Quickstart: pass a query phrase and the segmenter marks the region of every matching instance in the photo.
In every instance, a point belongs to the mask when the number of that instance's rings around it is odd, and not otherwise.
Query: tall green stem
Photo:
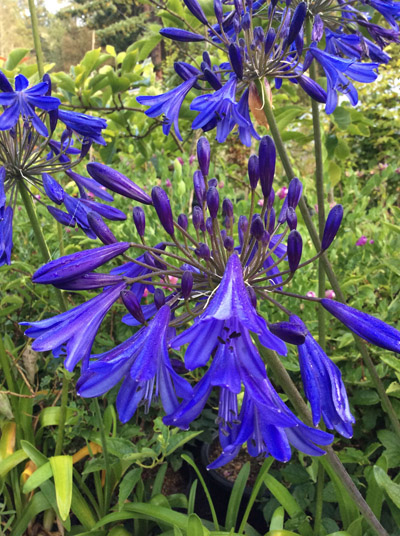
[[[366,345],[357,335],[353,334],[354,339],[371,377],[371,380],[380,397],[382,405],[390,420],[394,431],[400,439],[400,423],[386,392],[384,386],[379,377]],[[265,93],[264,84],[259,83],[258,86],[263,95],[264,110],[270,129],[273,138],[288,180],[291,180],[295,175],[291,163],[280,134],[270,102]],[[303,197],[300,198],[299,207],[304,221],[316,250],[321,251],[321,242]],[[346,300],[332,267],[324,252],[321,256],[321,260],[326,274],[335,293],[338,300],[345,304]]]
[[[16,389],[13,375],[11,370],[10,363],[5,347],[2,336],[0,334],[0,366],[5,378],[8,390],[12,392],[16,392],[15,389]]]
[[[302,419],[308,425],[313,427],[312,415],[303,399],[278,356],[276,353],[264,347],[258,343],[257,346],[261,354],[272,371],[276,379],[279,383]],[[364,499],[334,451],[332,447],[326,447],[326,459],[321,459],[322,464],[327,464],[335,471],[349,495],[356,505],[370,526],[376,531],[379,536],[389,536]]]
[[[38,22],[35,0],[28,0],[29,8],[31,19],[32,29],[35,51],[37,59],[38,71],[39,77],[42,78],[44,74],[44,67],[43,54],[40,39],[39,29]]]
[[[108,454],[107,441],[105,433],[104,425],[99,403],[96,397],[94,401],[95,408],[100,434],[101,444],[105,462],[105,481],[104,492],[103,511],[103,515],[107,514],[110,506],[111,498],[111,470],[109,456]]]

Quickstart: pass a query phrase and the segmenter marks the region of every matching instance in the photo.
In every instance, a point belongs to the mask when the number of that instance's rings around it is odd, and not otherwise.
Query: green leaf
[[[246,462],[241,469],[236,479],[230,496],[226,514],[225,527],[228,529],[235,528],[240,505],[242,500],[243,495],[250,472],[250,463]]]
[[[120,510],[122,509],[123,505],[128,498],[131,493],[141,477],[142,468],[136,468],[128,472],[127,472],[120,484],[119,488],[118,505]]]
[[[274,512],[271,519],[270,526],[270,531],[279,530],[283,529],[284,523],[284,508],[280,505]]]
[[[199,536],[208,535],[209,533],[208,529],[204,528],[201,521],[199,517],[194,513],[192,513],[189,517],[187,527],[187,534],[191,536]]]
[[[61,519],[66,520],[69,515],[71,506],[72,497],[73,475],[73,465],[71,456],[55,456],[50,458],[50,463],[53,473],[56,493],[57,503]]]
[[[346,130],[349,126],[351,122],[351,116],[349,111],[345,108],[341,106],[338,106],[333,113],[333,115],[334,119],[339,129],[344,130]]]
[[[341,178],[342,171],[340,166],[338,166],[335,162],[331,161],[329,162],[328,171],[328,179],[332,187],[333,187],[337,184],[338,184]]]
[[[36,469],[30,476],[25,483],[23,487],[23,493],[29,493],[38,487],[52,476],[52,471],[51,466],[49,461]]]
[[[71,510],[86,530],[90,530],[94,527],[96,523],[96,519],[95,519],[91,509],[88,505],[84,498],[81,494],[77,487],[74,484],[72,493]]]
[[[48,462],[48,458],[37,449],[30,442],[23,440],[22,439],[21,444],[22,448],[26,453],[29,458],[35,463],[35,465],[39,467],[44,464]]]
[[[9,55],[5,65],[5,69],[10,71],[14,70],[21,61],[22,61],[29,51],[28,49],[22,48],[18,48],[11,51]]]
[[[382,223],[391,230],[398,234],[400,234],[400,226],[395,225],[389,222],[383,221]]]
[[[0,478],[4,478],[8,473],[11,470],[15,467],[20,463],[28,458],[26,454],[23,449],[21,449],[16,451],[12,454],[0,462]]]
[[[140,40],[135,43],[135,49],[138,53],[138,62],[142,61],[148,57],[152,51],[158,44],[161,41],[162,37],[160,34],[155,34],[148,37],[144,38]]]
[[[170,455],[176,450],[202,433],[201,431],[193,431],[191,432],[180,432],[174,435],[169,438],[167,447],[166,452],[166,456]]]
[[[380,488],[384,490],[396,506],[400,509],[400,485],[393,482],[382,468],[376,465],[375,465],[373,469],[375,479]]]
[[[41,512],[50,508],[51,506],[48,501],[45,497],[42,492],[37,492],[39,493],[35,493],[33,497],[25,507],[21,515],[15,524],[11,533],[10,536],[22,536],[25,532],[30,522]]]

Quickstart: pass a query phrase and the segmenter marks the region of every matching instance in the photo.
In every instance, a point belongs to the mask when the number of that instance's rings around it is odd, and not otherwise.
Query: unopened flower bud
[[[133,208],[133,220],[136,227],[138,233],[140,237],[143,237],[145,233],[145,214],[142,208],[138,206],[137,206]]]
[[[239,218],[238,224],[238,228],[239,242],[242,247],[243,244],[244,236],[247,230],[248,226],[248,221],[246,217],[247,216],[241,215]]]
[[[287,211],[286,212],[286,220],[290,230],[296,229],[297,227],[297,217],[295,209],[292,207],[288,207]]]
[[[248,172],[250,185],[253,190],[256,189],[259,179],[260,176],[259,171],[259,163],[257,155],[251,155],[248,161]]]
[[[60,184],[50,175],[46,173],[42,173],[42,180],[44,189],[48,197],[55,203],[59,205],[61,204],[64,198],[64,191]]]
[[[293,273],[296,271],[300,262],[302,254],[302,239],[300,233],[296,230],[292,230],[289,234],[287,242],[287,254],[290,272]]]
[[[193,207],[192,220],[193,225],[196,230],[199,230],[202,226],[203,225],[204,227],[204,218],[202,209],[198,206],[194,206],[196,207]]]
[[[257,306],[257,297],[254,289],[250,286],[246,286],[247,291],[249,295],[251,302],[254,308],[258,307]]]
[[[255,27],[253,32],[254,36],[254,41],[256,45],[257,45],[264,41],[264,31],[262,27],[258,26],[256,27]]]
[[[183,297],[185,300],[189,298],[192,290],[193,284],[193,275],[191,271],[185,271],[183,274],[181,282],[181,293]]]
[[[247,12],[246,12],[242,19],[242,27],[245,31],[249,30],[251,25],[251,21],[250,14]]]
[[[174,228],[172,212],[169,199],[165,191],[159,186],[155,186],[152,190],[151,195],[154,207],[161,224],[169,235],[174,236]]]
[[[217,218],[219,207],[219,194],[217,188],[213,187],[212,187],[208,189],[207,194],[207,204],[208,210],[212,219],[213,219]]]
[[[222,208],[223,215],[227,216],[228,218],[232,218],[233,216],[233,206],[232,201],[228,198],[224,198]]]
[[[186,231],[188,227],[188,219],[186,215],[182,213],[178,215],[178,220],[177,222],[180,227]]]
[[[265,229],[264,230],[264,225],[262,220],[260,216],[256,215],[251,224],[250,231],[252,236],[257,240],[261,240],[262,237]]]
[[[208,22],[203,10],[197,0],[184,0],[185,5],[187,6],[190,11],[199,21],[205,25],[208,25]]]
[[[196,248],[195,252],[198,257],[208,260],[210,259],[211,255],[209,248],[205,243],[200,243],[198,248]]]
[[[204,63],[205,62],[211,69],[211,59],[209,53],[206,51],[204,51],[202,55]]]
[[[223,16],[223,7],[222,0],[214,0],[214,10],[216,18],[220,26],[221,24],[222,26]]]
[[[210,158],[210,145],[208,140],[205,136],[201,136],[197,144],[197,156],[200,169],[204,177],[207,177],[209,172]]]
[[[234,241],[232,237],[230,236],[226,236],[226,237],[224,240],[224,246],[227,251],[232,252],[234,249]]]
[[[338,204],[331,209],[329,213],[326,221],[321,244],[321,249],[326,250],[330,246],[334,239],[340,227],[342,221],[343,215],[343,209],[342,205]]]
[[[265,55],[268,56],[271,50],[276,36],[276,32],[272,27],[267,33],[264,43],[264,47]]]
[[[269,212],[273,206],[275,199],[275,192],[272,188],[271,191],[268,197],[267,205],[267,209]]]
[[[120,294],[123,302],[125,306],[131,315],[141,324],[145,324],[146,322],[141,306],[137,297],[135,293],[130,290],[126,289],[120,292]]]
[[[278,322],[280,323],[268,324],[269,330],[275,335],[285,342],[295,345],[300,345],[304,343],[307,335],[307,332],[305,328],[298,324],[289,322]]]
[[[222,85],[218,77],[212,72],[210,68],[207,67],[203,69],[203,74],[205,79],[210,85],[214,90],[218,91],[222,86]]]
[[[276,220],[275,209],[273,208],[272,207],[269,213],[269,220],[267,232],[268,231],[271,235],[275,227],[275,218]],[[268,218],[268,213],[266,213],[266,224],[267,226]]]
[[[291,207],[296,208],[300,200],[302,193],[303,186],[299,179],[296,177],[291,180],[291,181],[288,188],[287,201],[288,207]]]
[[[158,288],[154,290],[154,304],[156,305],[157,309],[160,309],[164,304],[165,306],[165,295],[162,289]]]
[[[116,238],[109,228],[104,222],[100,214],[94,211],[92,211],[87,214],[87,217],[90,227],[96,235],[105,245],[112,244],[117,242]]]
[[[288,37],[286,42],[287,46],[291,45],[299,33],[303,26],[304,22],[307,12],[307,4],[304,2],[300,2],[297,6],[293,14],[292,20],[289,29]]]
[[[206,190],[204,177],[201,171],[198,170],[194,172],[193,179],[194,190],[197,200],[200,205],[202,205],[206,198]]]
[[[175,41],[182,42],[195,42],[204,41],[205,37],[202,35],[185,30],[177,28],[169,27],[165,27],[158,32],[164,37]]]
[[[260,142],[259,151],[259,164],[260,182],[263,194],[265,198],[268,198],[271,190],[275,172],[276,156],[276,151],[274,142],[270,136],[264,136]]]
[[[209,188],[213,187],[217,187],[218,185],[218,180],[215,178],[213,178],[209,180],[208,183]]]
[[[233,70],[237,77],[240,81],[243,77],[243,62],[242,60],[240,47],[233,43],[231,43],[229,47],[229,59]]]

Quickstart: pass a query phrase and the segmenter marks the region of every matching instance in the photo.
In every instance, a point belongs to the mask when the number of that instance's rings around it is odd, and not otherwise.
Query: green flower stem
[[[389,536],[359,491],[331,446],[325,447],[326,453],[326,458],[321,456],[321,465],[327,465],[332,468],[349,494],[349,498],[353,500],[360,512],[368,523],[376,532],[380,536]],[[273,373],[275,378],[283,389],[298,414],[307,425],[313,426],[312,417],[311,413],[288,373],[281,361],[275,352],[265,348],[257,341],[258,350]]]
[[[12,392],[16,392],[16,388],[15,384],[10,365],[9,357],[8,357],[2,337],[0,335],[0,366],[5,378],[8,390]]]
[[[28,0],[30,15],[31,17],[32,31],[37,62],[39,78],[41,79],[44,74],[44,67],[43,54],[40,39],[37,14],[36,9],[35,0]]]
[[[65,432],[65,426],[67,415],[68,394],[69,386],[68,372],[64,371],[62,386],[61,398],[60,421],[59,429],[56,442],[55,451],[54,455],[57,456],[62,454],[63,445]]]
[[[100,433],[100,437],[105,463],[105,479],[104,492],[103,511],[103,515],[106,515],[108,513],[111,501],[111,469],[109,456],[108,454],[107,441],[105,433],[103,418],[101,412],[100,406],[97,397],[94,400],[95,411],[98,423]]]
[[[387,413],[392,425],[394,431],[400,439],[400,422],[395,412],[383,385],[378,375],[374,364],[369,354],[366,344],[357,335],[353,334],[353,337],[360,352],[365,365],[369,372],[373,384],[379,394],[384,411]],[[291,180],[295,175],[291,163],[280,134],[271,105],[266,95],[263,83],[258,83],[258,89],[262,92],[263,98],[263,108],[274,140],[288,180]],[[315,227],[305,202],[304,197],[301,197],[299,204],[301,213],[315,248],[319,252],[321,249],[321,244],[318,233]],[[343,303],[347,303],[345,297],[330,263],[325,253],[321,255],[321,259],[324,269],[338,300]]]
[[[319,536],[320,534],[322,517],[323,499],[323,494],[325,473],[323,465],[320,462],[318,465],[317,479],[316,500],[314,523],[314,535]]]

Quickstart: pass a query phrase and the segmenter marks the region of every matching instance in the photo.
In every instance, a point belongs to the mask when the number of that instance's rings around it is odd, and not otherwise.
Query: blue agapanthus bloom
[[[199,21],[199,33],[177,28],[165,28],[160,31],[163,37],[179,42],[207,42],[209,46],[199,67],[183,62],[174,63],[175,72],[185,81],[180,86],[156,97],[137,97],[138,103],[152,106],[145,113],[151,117],[165,114],[164,134],[168,134],[172,123],[179,137],[178,121],[180,109],[183,101],[192,89],[203,92],[193,99],[190,108],[199,113],[192,123],[193,130],[200,128],[205,132],[216,128],[216,139],[222,143],[237,124],[237,133],[243,144],[250,146],[252,137],[259,139],[252,122],[250,113],[259,118],[261,97],[258,93],[255,82],[266,84],[266,92],[272,95],[270,88],[280,89],[285,79],[299,85],[313,100],[326,104],[326,113],[333,112],[337,104],[337,92],[347,95],[352,105],[358,103],[358,93],[352,82],[370,83],[376,79],[378,65],[389,62],[390,56],[382,49],[389,44],[400,42],[398,23],[400,2],[381,1],[307,0],[278,1],[233,2],[230,9],[220,0],[214,1],[215,23],[207,18],[197,0],[189,0],[184,4]],[[313,60],[320,63],[327,80],[327,91],[305,74]],[[383,20],[383,26],[371,22],[370,9],[377,11]],[[305,42],[305,30],[307,23],[312,25],[311,42]],[[219,49],[214,59],[209,52],[213,46]],[[207,28],[207,38],[201,25]],[[221,52],[226,54],[221,62]]]
[[[296,209],[302,194],[301,181],[295,177],[289,184],[285,202],[275,199],[273,187],[276,153],[272,138],[264,137],[260,142],[259,153],[250,157],[248,171],[252,202],[249,214],[234,214],[238,204],[226,197],[221,203],[217,179],[209,179],[210,147],[206,138],[199,139],[197,151],[200,169],[194,173],[193,184],[199,206],[193,209],[191,228],[185,213],[175,219],[167,193],[159,186],[153,187],[150,200],[161,227],[171,239],[151,247],[145,239],[145,214],[138,205],[134,210],[134,224],[140,240],[120,243],[113,241],[102,247],[69,255],[42,267],[34,275],[34,282],[72,291],[103,289],[97,296],[61,315],[29,324],[27,334],[34,338],[33,348],[43,351],[50,350],[65,357],[69,370],[84,358],[84,373],[78,385],[81,396],[99,396],[122,381],[117,401],[120,418],[126,423],[142,403],[147,410],[154,397],[160,396],[166,413],[165,423],[187,428],[209,402],[214,407],[215,390],[219,399],[216,415],[223,453],[213,466],[220,465],[233,458],[245,442],[251,455],[272,455],[283,461],[289,460],[291,447],[312,455],[322,454],[320,447],[332,441],[331,435],[303,424],[282,401],[269,380],[262,357],[264,351],[286,355],[290,348],[298,354],[305,394],[310,404],[315,428],[320,422],[347,438],[351,437],[354,419],[339,369],[319,346],[301,319],[279,301],[283,295],[319,303],[353,332],[373,344],[394,352],[400,352],[400,332],[378,319],[336,301],[296,295],[285,290],[302,268],[325,253],[335,239],[343,217],[343,206],[337,205],[329,212],[321,242],[321,251],[313,258],[302,261],[303,239],[297,228]],[[104,316],[119,296],[128,311],[121,320],[132,329],[132,337],[103,354],[91,355],[91,347]],[[126,191],[141,203],[148,204],[145,194],[128,185],[126,176],[113,175],[114,191]],[[181,353],[183,373],[197,380],[192,390],[171,366],[169,352]],[[122,262],[107,274],[96,271],[108,261],[117,258]],[[256,214],[256,193],[260,188],[263,199],[262,209]],[[104,181],[111,176],[96,166],[92,171]],[[149,290],[148,303],[140,305],[145,286]],[[139,254],[134,259],[129,252],[130,248]],[[233,230],[236,217],[238,234]]]
[[[106,174],[119,173],[106,167],[98,180],[76,173],[73,169],[83,161],[93,142],[105,144],[102,132],[107,127],[106,120],[70,111],[60,110],[60,100],[51,96],[51,78],[46,74],[42,82],[30,88],[28,79],[22,75],[15,76],[15,90],[4,74],[0,70],[0,104],[3,108],[0,118],[0,128],[2,139],[0,146],[0,266],[11,263],[12,239],[12,221],[20,187],[24,188],[39,203],[47,207],[50,214],[63,225],[73,227],[77,225],[91,238],[104,237],[107,232],[111,236],[111,231],[106,231],[107,225],[101,219],[119,220],[126,219],[126,215],[114,207],[92,200],[93,195],[105,201],[113,201],[113,196],[107,192],[106,188],[113,190],[113,178],[107,178]],[[150,197],[126,177],[123,192],[123,196],[131,192],[130,198],[151,202]],[[67,173],[67,182],[75,181],[75,191],[65,191],[60,182],[60,173]],[[59,140],[55,138],[56,125],[63,123],[66,127]],[[46,199],[55,204],[47,204]],[[100,233],[100,225],[105,232]]]

